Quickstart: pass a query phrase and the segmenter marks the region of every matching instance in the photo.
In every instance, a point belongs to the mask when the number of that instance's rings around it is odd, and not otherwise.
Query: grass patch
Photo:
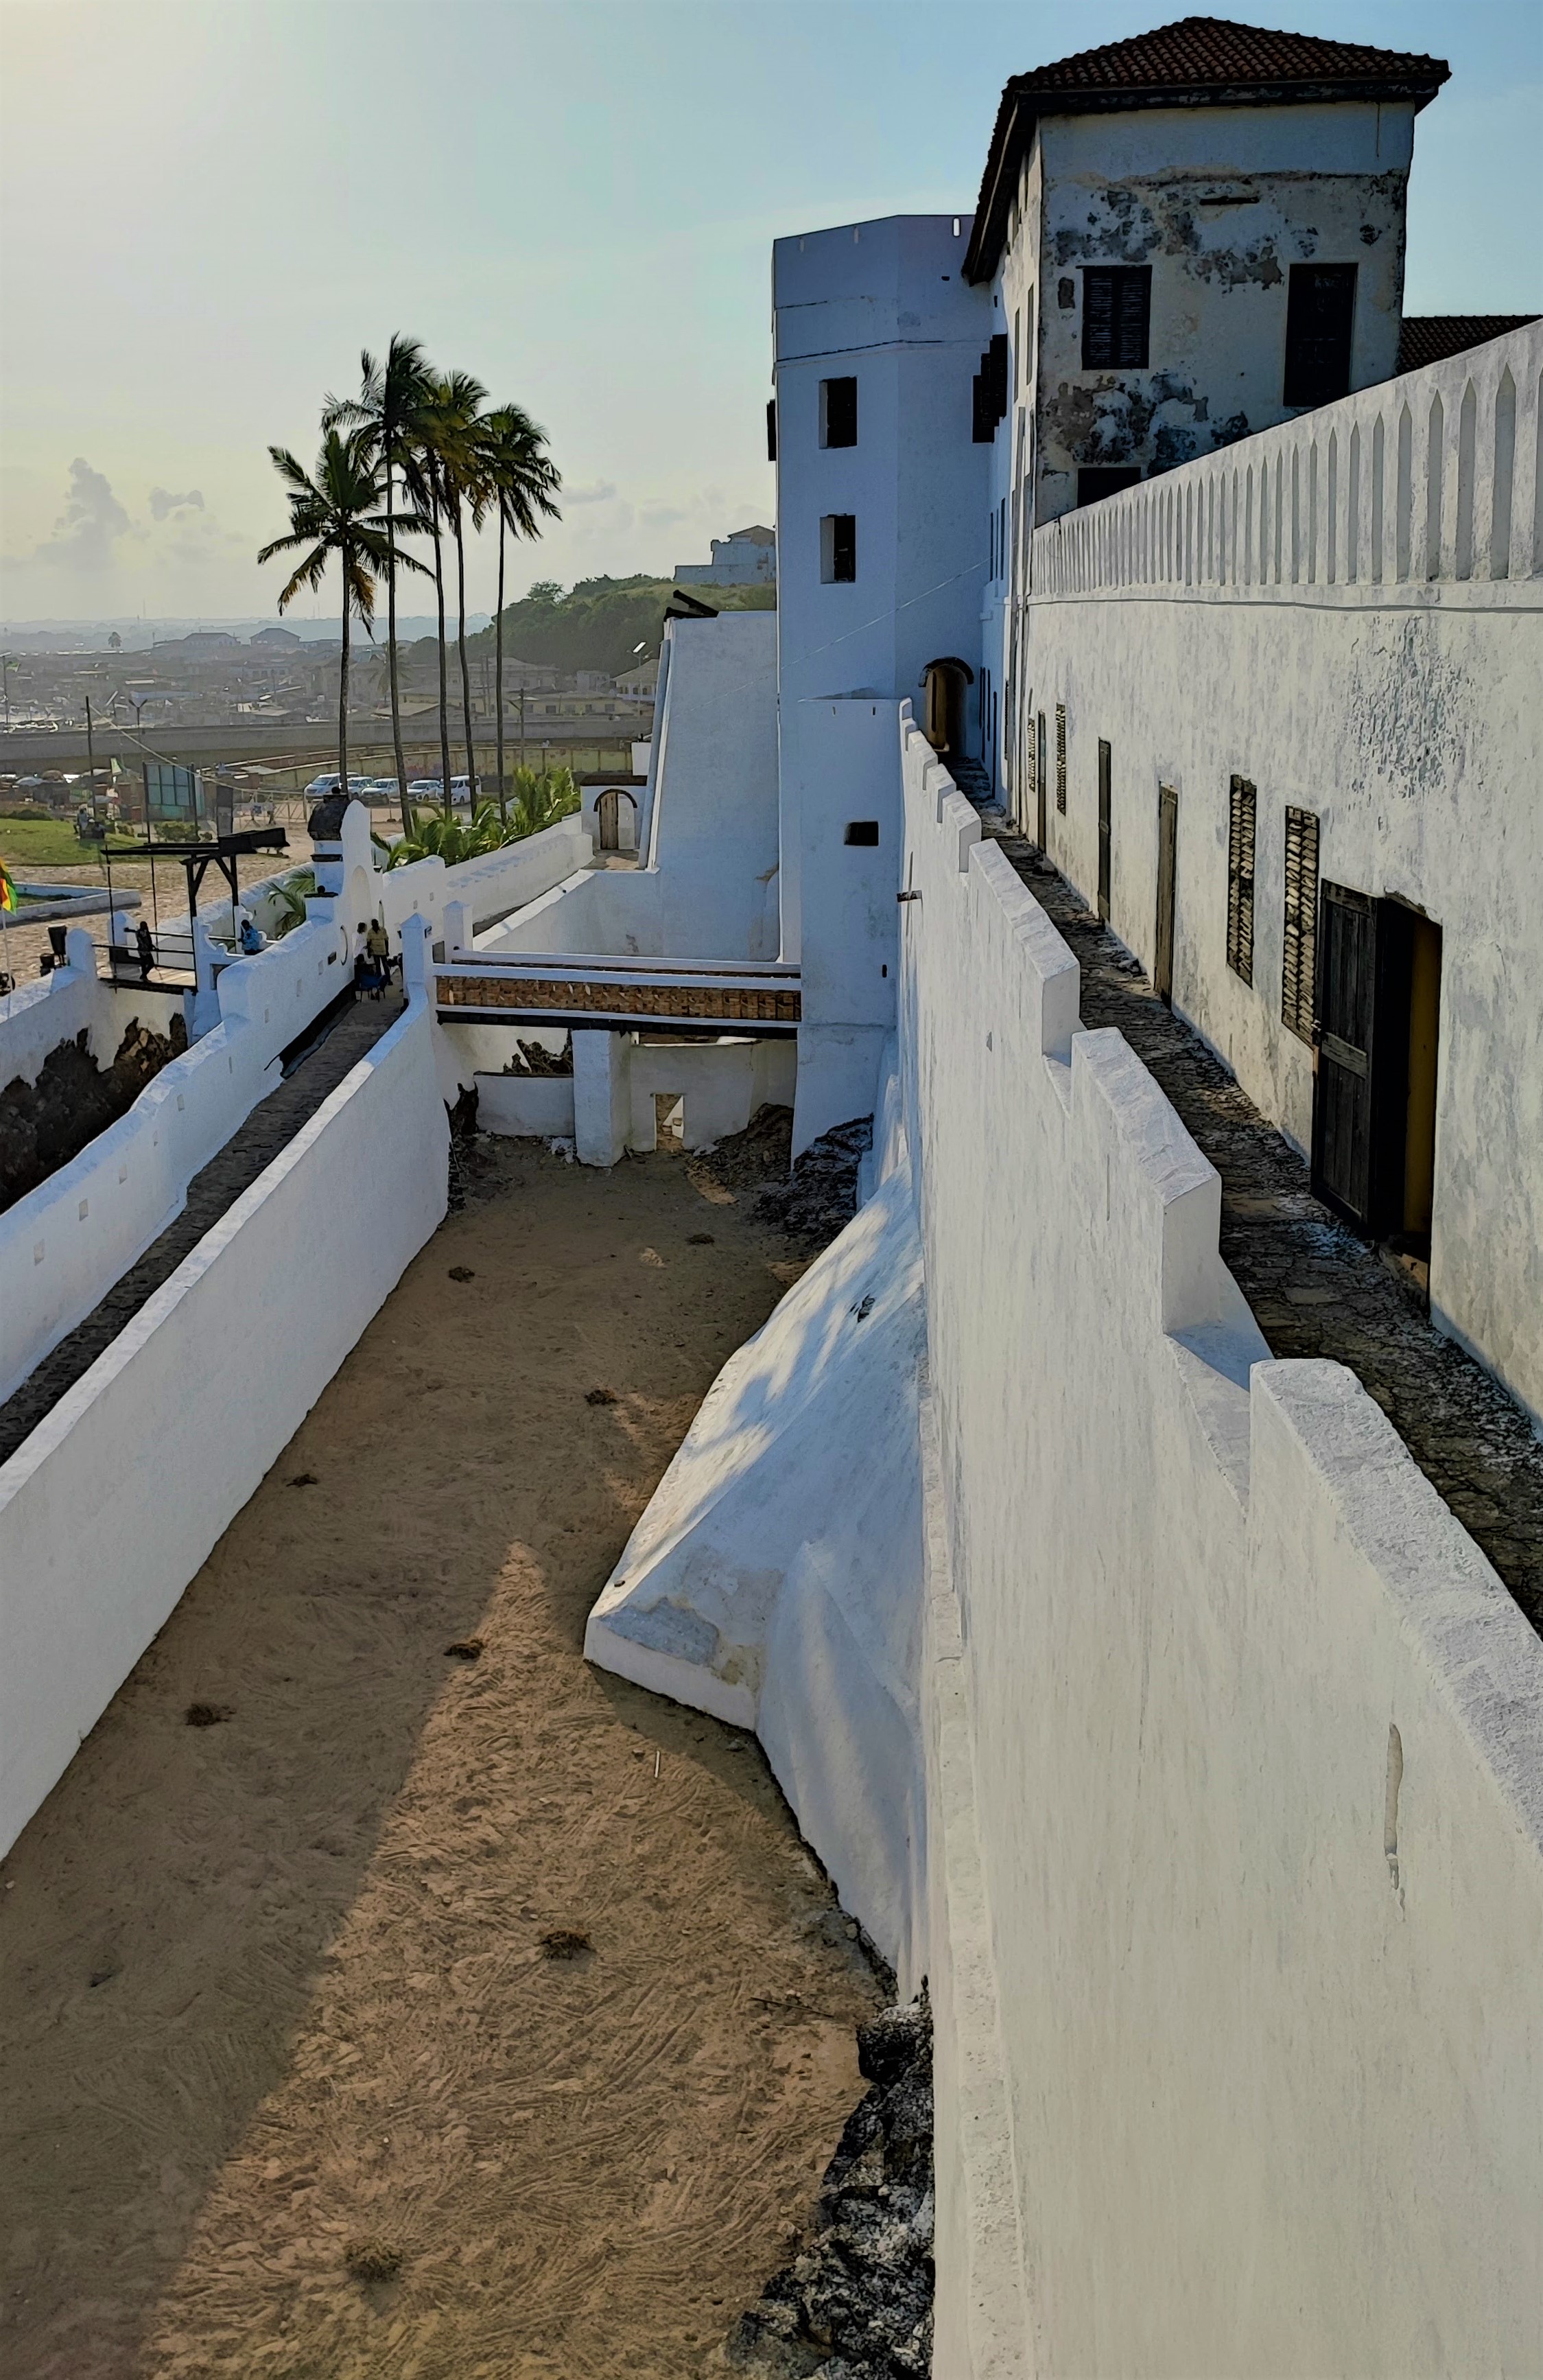
[[[70,822],[50,819],[0,819],[0,858],[13,870],[78,865],[93,856],[92,850],[78,841]]]

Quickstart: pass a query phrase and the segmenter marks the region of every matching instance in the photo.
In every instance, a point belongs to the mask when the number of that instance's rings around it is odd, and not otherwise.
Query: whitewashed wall
[[[218,984],[222,1022],[157,1075],[125,1115],[0,1217],[0,1398],[9,1395],[48,1351],[78,1324],[183,1208],[189,1184],[280,1079],[280,1054],[351,981],[353,929],[345,903],[315,902],[307,923],[259,955],[224,970]]]
[[[0,1852],[10,1847],[220,1538],[445,1211],[448,1132],[435,1076],[429,1009],[420,988],[409,1008],[0,1471]],[[276,1336],[241,1325],[272,1310],[273,1283],[284,1288]]]
[[[88,929],[78,926],[66,938],[66,964],[0,999],[0,1088],[17,1080],[35,1083],[50,1052],[86,1031],[90,1054],[98,1066],[109,1065],[132,1018],[164,1035],[173,1016],[182,1014],[182,996],[147,988],[117,995],[96,973],[94,944]]]
[[[1179,793],[1175,996],[1261,1109],[1304,1148],[1311,1136],[1312,1053],[1282,1022],[1284,808],[1300,805],[1320,818],[1320,878],[1411,902],[1443,929],[1431,1295],[1434,1311],[1543,1423],[1543,813],[1537,799],[1537,688],[1543,681],[1543,492],[1537,470],[1543,325],[1370,390],[1056,523],[1034,537],[1024,710],[1046,714],[1052,771],[1056,703],[1067,712],[1067,811],[1048,801],[1049,855],[1090,898],[1097,878],[1097,740],[1112,745],[1112,926],[1150,967],[1155,941],[1158,785]],[[1253,984],[1225,966],[1228,785],[1235,771],[1259,787]],[[1032,833],[1034,800],[1025,788],[1019,807]]]
[[[442,931],[444,905],[457,900],[469,905],[475,926],[489,925],[533,901],[588,864],[594,852],[591,835],[577,813],[528,838],[449,868],[434,856],[379,874],[374,886],[380,913],[398,950],[403,921],[414,913],[426,918],[436,941]]]
[[[1534,1985],[1543,1953],[1543,1646],[1371,1402],[1336,1365],[1272,1362],[1217,1252],[1220,1181],[1117,1033],[1079,1031],[1076,963],[913,730],[906,741],[908,862],[922,898],[904,911],[901,1068],[922,1229],[931,1388],[945,1542],[930,1566],[958,1619],[958,1671],[935,1618],[929,1686],[934,1806],[950,1802],[964,1854],[932,1897],[934,1995],[974,2011],[972,2036],[940,2027],[940,2326],[960,2370],[1063,2373],[1429,2374],[1543,2367],[1543,2060]],[[985,2300],[1010,2306],[1020,2240],[1031,2313],[1013,2362],[980,2360]],[[971,2126],[990,2090],[994,2029],[1011,2122]]]

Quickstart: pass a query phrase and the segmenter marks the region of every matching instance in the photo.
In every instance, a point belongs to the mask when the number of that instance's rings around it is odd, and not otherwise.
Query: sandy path
[[[504,1142],[493,1194],[443,1227],[210,1560],[0,1874],[0,2369],[29,2380],[259,2373],[288,2380],[692,2374],[782,2255],[860,2088],[850,2029],[879,1996],[751,1740],[586,1670],[579,1655],[585,1612],[721,1360],[762,1319],[793,1269],[785,1245],[666,1154],[591,1174]],[[346,2252],[369,2240],[402,2257],[395,2280],[353,2278]],[[593,1951],[554,1961],[539,1937],[560,1926],[589,1934]],[[195,1699],[231,1707],[222,1724],[187,1724]],[[486,1648],[471,1662],[443,1648],[476,1634]]]

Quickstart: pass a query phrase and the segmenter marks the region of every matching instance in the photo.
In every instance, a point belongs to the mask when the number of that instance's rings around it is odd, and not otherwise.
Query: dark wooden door
[[[1377,942],[1376,907],[1369,895],[1326,881],[1320,887],[1318,925],[1316,1001],[1318,1041],[1312,1136],[1312,1188],[1333,1208],[1364,1229],[1371,1228],[1372,1110]]]
[[[1172,1005],[1176,884],[1177,797],[1175,788],[1161,786],[1159,790],[1159,822],[1156,923],[1153,978],[1155,990],[1164,1004]]]
[[[1106,922],[1110,917],[1112,880],[1112,757],[1110,745],[1101,738],[1098,745],[1098,879],[1097,905],[1099,917]]]

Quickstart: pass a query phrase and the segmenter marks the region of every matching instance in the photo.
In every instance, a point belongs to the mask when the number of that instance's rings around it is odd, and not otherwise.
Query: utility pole
[[[519,694],[520,707],[520,728],[521,767],[523,771],[526,764],[525,735],[525,717],[526,691],[523,685]]]
[[[85,709],[90,795],[93,816],[96,795],[93,731],[90,697],[87,696],[85,699]]]
[[[8,687],[8,670],[11,665],[19,665],[19,657],[5,654],[0,656],[0,679],[4,687],[5,727],[9,730],[11,722],[10,705]]]

